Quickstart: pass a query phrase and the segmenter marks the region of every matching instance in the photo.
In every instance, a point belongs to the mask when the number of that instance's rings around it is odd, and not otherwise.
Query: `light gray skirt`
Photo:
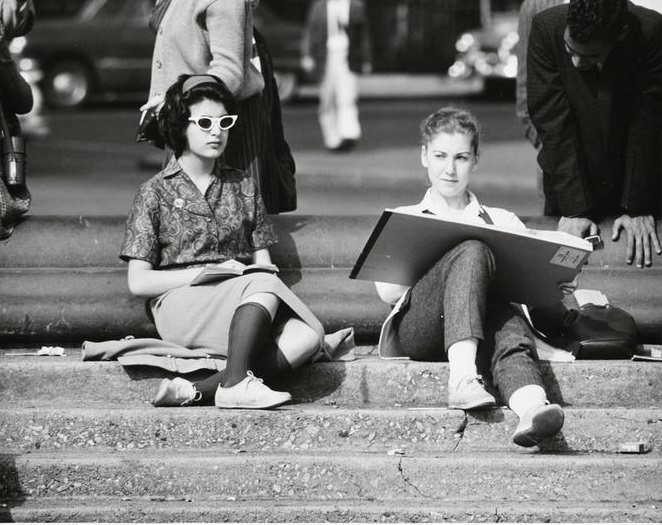
[[[227,356],[230,323],[236,308],[249,296],[256,293],[265,292],[275,294],[281,301],[279,317],[285,304],[290,309],[290,314],[299,318],[318,334],[322,343],[324,336],[324,330],[319,320],[287,286],[277,277],[268,273],[254,273],[219,282],[196,286],[184,286],[173,289],[150,301],[150,306],[158,333],[163,340],[178,344],[191,349],[204,349],[210,354]]]

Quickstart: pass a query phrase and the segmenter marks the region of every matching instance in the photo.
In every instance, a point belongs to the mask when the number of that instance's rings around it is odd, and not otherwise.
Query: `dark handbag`
[[[160,149],[164,149],[165,143],[160,131],[159,128],[157,115],[151,110],[143,112],[135,138],[136,142],[146,142]]]
[[[567,349],[578,359],[628,359],[632,357],[637,345],[637,327],[634,319],[628,312],[612,305],[603,306],[588,303],[582,306],[577,310],[570,310],[564,320],[564,336],[572,341]]]
[[[295,175],[296,165],[289,146],[285,138],[282,120],[281,104],[277,85],[273,72],[273,63],[265,40],[258,30],[254,29],[255,44],[261,64],[265,87],[262,93],[262,103],[265,116],[264,123],[265,128],[264,133],[265,141],[262,147],[260,181],[264,203],[268,212],[273,214],[297,210],[297,196]]]
[[[31,195],[26,185],[25,178],[25,144],[16,129],[12,137],[3,106],[0,102],[0,126],[2,133],[2,176],[0,176],[0,239],[4,239],[9,237],[23,214],[27,213],[31,204]],[[18,122],[15,127],[19,130]]]

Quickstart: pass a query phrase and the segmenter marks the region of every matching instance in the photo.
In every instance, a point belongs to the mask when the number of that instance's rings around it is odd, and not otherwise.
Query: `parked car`
[[[492,0],[490,12],[482,17],[486,21],[482,27],[461,34],[456,43],[456,61],[449,67],[448,74],[454,78],[470,78],[479,77],[484,79],[485,92],[490,92],[497,88],[506,90],[510,94],[514,95],[517,70],[517,46],[519,39],[517,31],[519,6],[522,0]]]
[[[75,15],[59,18],[37,18],[33,30],[23,38],[21,53],[24,58],[33,60],[36,67],[43,72],[41,85],[46,105],[56,108],[66,108],[78,106],[88,101],[93,93],[115,93],[144,92],[148,90],[153,45],[151,32],[147,28],[147,19],[153,5],[153,0],[87,0]]]
[[[74,16],[37,19],[33,30],[15,45],[24,58],[34,61],[34,66],[44,73],[40,83],[46,104],[54,108],[72,108],[87,103],[92,97],[147,96],[149,88],[154,35],[146,25],[155,0],[86,0]],[[293,95],[301,70],[300,49],[301,27],[281,21],[270,10],[268,5],[260,5],[256,12],[255,23],[262,31],[271,49],[274,63],[285,98]]]

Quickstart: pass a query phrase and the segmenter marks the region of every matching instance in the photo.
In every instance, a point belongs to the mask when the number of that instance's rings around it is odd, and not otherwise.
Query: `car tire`
[[[298,90],[298,82],[297,75],[292,72],[275,71],[274,75],[278,89],[279,95],[281,102],[287,102],[295,98]]]
[[[62,109],[65,108],[73,108],[82,105],[88,100],[92,85],[92,76],[87,66],[79,61],[71,60],[67,60],[54,63],[48,67],[45,73],[43,86],[44,98],[47,105],[52,108]]]

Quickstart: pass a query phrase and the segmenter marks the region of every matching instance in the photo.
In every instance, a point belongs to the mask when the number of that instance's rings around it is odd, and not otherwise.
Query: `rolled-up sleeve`
[[[132,259],[139,259],[151,263],[154,267],[158,267],[160,260],[160,252],[158,232],[159,228],[159,200],[156,192],[143,185],[135,195],[132,206],[127,219],[124,239],[119,257],[126,262]]]

